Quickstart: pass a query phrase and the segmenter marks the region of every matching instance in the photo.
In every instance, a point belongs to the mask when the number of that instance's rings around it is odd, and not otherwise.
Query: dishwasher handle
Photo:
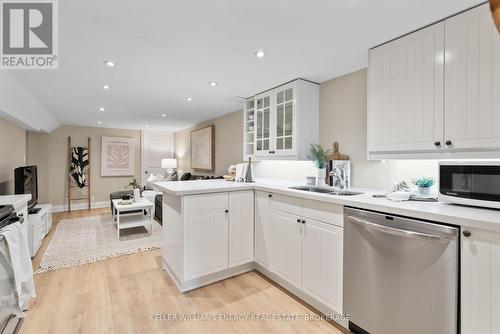
[[[347,216],[347,218],[353,222],[366,228],[372,230],[380,231],[385,233],[399,236],[431,241],[440,241],[449,240],[448,238],[432,234],[408,230],[401,229],[382,225],[371,222],[352,216]]]

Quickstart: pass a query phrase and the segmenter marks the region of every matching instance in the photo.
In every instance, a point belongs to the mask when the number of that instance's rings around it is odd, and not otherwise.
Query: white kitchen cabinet
[[[243,143],[244,161],[248,160],[248,157],[252,157],[254,154],[255,140],[255,102],[254,98],[250,98],[244,102],[243,115]]]
[[[273,239],[275,244],[276,256],[276,260],[274,264],[275,273],[292,285],[300,289],[302,288],[302,233],[303,225],[297,216],[275,210],[273,214],[273,221],[275,228],[275,235]]]
[[[443,115],[444,43],[444,23],[440,22],[411,34],[370,50],[369,59],[369,97],[368,120],[368,153],[400,152],[430,150],[435,150],[441,147],[443,139]]]
[[[464,229],[471,233],[470,237],[462,237],[461,260],[461,334],[489,334],[500,333],[500,233],[471,229]]]
[[[273,194],[261,191],[255,191],[255,247],[254,256],[257,263],[269,271],[273,271],[273,251],[276,247],[273,238],[275,235],[273,228],[272,207]]]
[[[373,158],[474,158],[497,157],[500,150],[500,58],[500,36],[494,25],[488,4],[484,4],[370,50],[369,60],[368,131],[368,157]]]
[[[229,267],[240,265],[246,263],[252,262],[254,258],[254,191],[242,191],[238,192],[229,192]]]
[[[305,80],[298,79],[257,95],[253,99],[253,104],[249,103],[252,99],[245,100],[244,105],[244,160],[252,156],[252,146],[255,159],[297,159],[302,160],[306,159],[311,144],[319,143],[319,85]],[[254,124],[254,133],[250,132],[249,124]],[[254,145],[250,145],[250,139],[254,135]],[[253,110],[254,116],[254,122],[250,118]]]
[[[343,259],[343,228],[306,218],[303,233],[302,243],[303,251],[303,279],[302,284],[303,290],[339,313],[342,313],[342,291]]]
[[[445,47],[446,51],[445,80],[445,142],[450,141],[448,147],[454,149],[500,149],[500,81],[500,36],[493,22],[488,4],[486,4],[445,20],[446,36]]]
[[[208,194],[201,196],[187,196],[185,199],[185,232],[184,236],[185,248],[185,275],[186,279],[192,279],[223,270],[228,268],[228,211],[228,193],[217,193],[215,194]]]

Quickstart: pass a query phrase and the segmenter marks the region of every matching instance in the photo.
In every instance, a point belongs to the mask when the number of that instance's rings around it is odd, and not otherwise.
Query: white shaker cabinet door
[[[252,262],[254,257],[254,194],[253,189],[249,191],[233,192],[229,192],[229,267],[240,265],[246,263]]]
[[[370,50],[369,59],[369,97],[368,120],[368,153],[431,151],[441,148],[443,138],[443,121],[444,99],[443,95],[444,63],[444,23],[441,22],[396,40]]]
[[[470,229],[464,229],[471,233],[470,237],[462,237],[461,278],[461,334],[489,334],[500,333],[500,233]]]
[[[343,266],[343,228],[313,220],[305,218],[306,222],[303,233],[303,290],[339,313],[342,314],[342,292],[343,288],[342,284]]]
[[[493,22],[488,4],[476,8],[453,17],[445,21],[446,36],[445,95],[445,138],[446,148],[455,149],[500,149],[500,36]]]
[[[273,260],[275,245],[273,241],[274,232],[273,231],[272,200],[273,194],[261,191],[256,191],[255,194],[255,261],[264,268],[272,272],[273,270]]]
[[[276,260],[274,264],[275,273],[290,284],[300,289],[302,288],[302,235],[301,235],[303,227],[299,217],[294,215],[274,210],[273,215],[273,221],[275,230],[273,239],[276,251]]]
[[[189,280],[223,270],[228,268],[228,211],[228,193],[185,196],[185,221],[184,234],[185,266],[185,277]]]

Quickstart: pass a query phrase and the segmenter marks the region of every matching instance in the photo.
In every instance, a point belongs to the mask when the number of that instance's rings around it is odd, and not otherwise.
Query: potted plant
[[[423,196],[430,196],[431,194],[431,187],[432,187],[434,183],[434,179],[429,177],[421,177],[423,178],[419,178],[412,181],[418,188],[418,195]]]
[[[317,144],[311,144],[310,156],[309,154],[308,158],[312,160],[314,164],[317,169],[317,186],[325,186],[326,170],[327,164],[326,160],[326,156],[330,154],[330,152],[323,149],[321,145]]]

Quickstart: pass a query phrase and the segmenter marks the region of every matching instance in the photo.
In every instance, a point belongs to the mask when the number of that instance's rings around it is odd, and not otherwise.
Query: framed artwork
[[[135,157],[134,138],[124,137],[110,137],[102,136],[101,157],[101,176],[135,176]]]
[[[215,125],[211,125],[206,127],[191,131],[190,136],[190,165],[192,169],[208,172],[213,172],[215,169]]]

